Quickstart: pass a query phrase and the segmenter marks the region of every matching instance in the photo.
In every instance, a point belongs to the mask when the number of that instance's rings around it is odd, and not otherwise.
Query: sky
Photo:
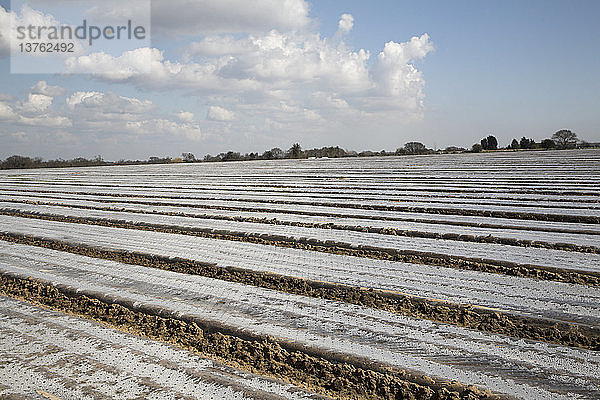
[[[286,149],[296,142],[307,148],[338,145],[351,150],[394,150],[409,141],[419,141],[431,148],[467,147],[492,133],[503,146],[524,135],[540,141],[561,129],[571,129],[583,140],[600,142],[600,0],[459,1],[409,2],[405,1],[263,0],[189,0],[155,1],[149,6],[148,41],[127,47],[78,46],[76,52],[59,60],[64,70],[45,73],[21,73],[11,62],[10,23],[68,23],[79,14],[120,21],[141,16],[144,3],[105,0],[86,10],[75,10],[75,0],[62,0],[60,11],[56,1],[0,2],[0,159],[17,153],[46,159],[101,156],[108,160],[145,159],[151,156],[175,156],[188,151],[199,157],[224,151],[259,152],[275,147]],[[41,55],[28,64],[43,70],[51,64]]]

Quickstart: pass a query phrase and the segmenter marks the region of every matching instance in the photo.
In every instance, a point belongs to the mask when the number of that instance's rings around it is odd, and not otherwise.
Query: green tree
[[[417,142],[409,142],[404,145],[404,150],[406,154],[423,154],[427,153],[427,149],[425,145],[423,143]]]
[[[481,145],[481,147],[485,150],[496,150],[498,145],[497,139],[492,135],[487,136],[489,137],[484,138],[480,141]]]
[[[475,153],[478,153],[482,151],[483,147],[481,144],[477,143],[476,143],[474,144],[473,145],[471,151]]]
[[[194,154],[190,153],[183,153],[182,152],[181,157],[184,162],[195,162],[196,160]]]
[[[299,143],[295,143],[288,151],[289,158],[296,159],[302,158],[303,156],[302,148],[301,147]]]
[[[558,147],[562,149],[574,148],[577,142],[577,135],[573,132],[569,130],[559,130],[553,134],[552,138]]]
[[[555,144],[554,140],[548,138],[541,141],[540,146],[545,149],[551,149],[556,147],[556,142]]]
[[[534,147],[535,143],[536,142],[532,139],[526,138],[527,137],[522,137],[520,140],[520,147],[523,149],[530,149]]]

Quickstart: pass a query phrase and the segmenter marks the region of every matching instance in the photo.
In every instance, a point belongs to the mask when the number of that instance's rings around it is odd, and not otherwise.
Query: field
[[[596,150],[562,151],[184,164],[0,171],[0,397],[78,399],[123,398],[290,399],[361,398],[488,399],[509,398],[546,399],[600,399],[600,151]]]

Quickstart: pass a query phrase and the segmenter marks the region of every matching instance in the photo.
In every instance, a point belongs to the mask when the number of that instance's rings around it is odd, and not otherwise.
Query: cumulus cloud
[[[242,101],[253,98],[260,102],[271,101],[278,97],[304,96],[307,103],[314,91],[327,91],[342,102],[370,112],[375,104],[384,104],[386,109],[393,108],[413,113],[420,112],[424,81],[421,72],[411,63],[424,57],[434,48],[428,34],[414,37],[406,43],[388,42],[370,65],[370,53],[363,49],[355,50],[347,49],[344,44],[335,45],[316,34],[281,33],[273,30],[263,35],[234,39],[230,37],[210,37],[191,45],[188,54],[191,58],[184,62],[167,60],[159,49],[139,49],[117,57],[105,55],[92,55],[78,58],[71,65],[91,69],[99,78],[113,82],[130,82],[144,90],[164,90],[181,89],[187,92],[213,95],[217,93],[240,93]],[[135,73],[139,60],[134,53],[143,54],[152,61],[143,63],[146,69],[151,64],[150,73]],[[236,52],[232,55],[216,55],[220,39]],[[112,65],[113,72],[106,74],[102,65]],[[88,62],[95,57],[104,61]]]
[[[36,94],[53,97],[61,96],[66,92],[65,89],[59,86],[49,86],[46,81],[42,81],[37,82],[30,90],[31,94]]]
[[[269,113],[270,119],[289,118],[289,113],[279,107],[280,101],[298,100],[302,105],[296,113],[298,120],[306,120],[308,114],[314,121],[317,114],[344,118],[351,113],[364,118],[364,113],[377,113],[395,111],[399,116],[420,117],[423,111],[423,90],[425,82],[422,73],[412,64],[433,50],[433,45],[428,35],[415,36],[406,42],[388,42],[372,61],[369,50],[348,48],[342,41],[331,40],[309,30],[303,32],[270,30],[269,32],[236,37],[231,35],[211,35],[190,44],[181,60],[166,59],[163,52],[155,48],[141,48],[115,56],[102,53],[86,55],[68,60],[71,72],[92,72],[97,78],[111,82],[131,83],[142,90],[180,90],[188,94],[218,97],[222,108],[243,110],[250,115]],[[214,107],[207,115],[207,120],[222,121],[240,120],[240,115],[232,116]],[[352,29],[354,17],[344,13],[339,20],[338,32],[347,33]],[[314,98],[317,92],[323,92],[331,101]],[[315,111],[307,114],[306,109]]]
[[[29,113],[38,114],[44,112],[52,104],[53,100],[52,96],[48,96],[41,94],[36,94],[30,93],[28,96],[28,100],[20,105],[20,111],[24,113]]]
[[[187,122],[191,122],[193,121],[195,116],[194,115],[192,112],[183,111],[179,111],[181,112],[177,113],[177,118],[181,121]]]
[[[399,43],[391,41],[385,44],[383,51],[379,53],[376,61],[371,69],[370,74],[375,84],[376,88],[375,94],[381,97],[387,97],[398,100],[405,108],[418,110],[422,105],[424,81],[422,73],[415,68],[410,62],[420,59],[424,57],[433,50],[433,45],[428,35],[424,34],[419,37],[413,37],[409,42]]]
[[[101,79],[113,82],[131,82],[140,88],[166,90],[181,88],[191,91],[234,91],[238,92],[283,90],[307,84],[316,87],[329,87],[336,91],[348,92],[368,89],[370,85],[366,63],[370,56],[366,50],[351,51],[332,46],[324,39],[315,34],[304,36],[273,31],[264,35],[247,37],[230,43],[241,50],[237,57],[227,56],[206,58],[204,53],[195,53],[203,58],[202,62],[189,61],[185,62],[165,60],[162,52],[157,49],[140,49],[116,57],[104,54],[93,54],[69,60],[69,72],[91,72]],[[144,68],[149,69],[148,73],[139,69],[140,60],[134,53],[142,55]],[[207,42],[201,42],[195,48],[196,52],[207,47]]]
[[[38,127],[65,128],[72,126],[72,122],[70,118],[62,116],[54,115],[50,115],[46,115],[30,117],[24,116],[20,116],[18,122],[23,125]]]
[[[158,92],[202,98],[209,106],[204,120],[187,111],[162,113],[151,101],[91,90],[71,93],[61,107],[51,98],[64,94],[64,89],[40,81],[31,88],[31,94],[21,103],[0,97],[0,119],[16,121],[22,117],[61,116],[72,121],[72,129],[65,132],[105,135],[175,135],[181,138],[203,140],[213,132],[221,133],[221,140],[229,140],[237,147],[242,134],[263,138],[266,145],[285,132],[300,135],[347,132],[349,128],[379,124],[394,126],[397,122],[423,117],[425,77],[414,64],[433,51],[433,45],[427,33],[404,41],[389,41],[371,54],[370,50],[350,47],[344,43],[345,35],[353,30],[354,18],[351,14],[341,14],[334,37],[325,37],[313,30],[307,15],[306,3],[300,0],[278,1],[258,1],[263,5],[262,14],[274,13],[254,20],[250,17],[259,6],[231,0],[223,2],[205,1],[189,2],[190,16],[196,14],[196,19],[186,16],[179,27],[173,22],[179,17],[168,13],[177,8],[168,2],[153,2],[153,7],[165,13],[154,13],[155,22],[166,34],[195,36],[179,57],[157,48],[139,48],[118,54],[96,53],[72,57],[67,60],[67,71],[74,73],[91,73],[100,81],[130,85],[144,92]],[[224,3],[232,14],[228,17],[216,17],[222,10]],[[206,15],[198,16],[198,7],[206,3]],[[296,20],[288,20],[289,15],[301,16]],[[20,124],[36,122],[29,120]]]
[[[220,121],[222,122],[235,120],[236,116],[234,112],[218,106],[210,106],[207,113],[207,119],[213,121]]]
[[[346,34],[350,32],[352,29],[354,25],[354,17],[350,14],[342,14],[338,23],[338,30],[342,33]]]
[[[9,121],[14,120],[17,118],[17,114],[16,114],[11,106],[3,102],[0,102],[0,121]]]
[[[198,123],[193,123],[193,113],[180,112],[177,117],[178,121],[172,120],[156,112],[156,106],[152,101],[130,97],[120,96],[115,94],[95,91],[85,92],[81,91],[74,93],[66,99],[68,114],[73,120],[73,126],[76,130],[96,135],[112,137],[122,137],[151,136],[165,137],[174,136],[185,137],[191,140],[201,140],[205,136]]]
[[[76,92],[66,99],[66,103],[69,108],[73,110],[81,111],[85,110],[95,112],[100,112],[104,114],[111,113],[139,114],[153,111],[156,107],[151,101],[128,97],[119,96],[113,93],[93,92]]]
[[[205,136],[203,131],[198,124],[186,123],[180,123],[167,119],[159,118],[158,118],[144,120],[132,121],[126,121],[124,128],[127,132],[136,134],[137,135],[155,135],[158,133],[163,136],[183,136],[191,140],[197,141],[202,140]]]
[[[155,104],[148,100],[122,96],[110,92],[90,91],[78,91],[65,98],[65,107],[55,107],[52,101],[52,97],[39,94],[29,94],[26,101],[15,100],[13,105],[0,101],[0,123],[33,128],[44,128],[68,142],[78,142],[81,137],[87,137],[87,140],[106,140],[111,137],[117,140],[134,139],[140,136],[149,136],[162,138],[177,137],[196,141],[204,139],[207,135],[200,125],[194,121],[194,113],[182,111],[173,118],[157,113]],[[30,137],[24,132],[9,136],[16,142]]]
[[[12,20],[14,17],[14,13],[8,11],[1,6],[0,7],[0,56],[4,56],[10,53],[10,29]]]
[[[115,56],[103,52],[93,53],[82,56],[68,58],[65,63],[67,73],[91,73],[110,81],[124,81],[141,74],[149,74],[163,59],[162,53],[158,49],[140,48],[139,49],[131,50],[125,52],[119,56]]]
[[[14,126],[18,125],[46,127],[69,127],[73,125],[68,117],[60,115],[50,109],[53,102],[53,97],[41,94],[29,93],[25,101],[21,101],[17,99],[10,101],[0,101],[0,122],[10,123]],[[0,97],[8,98],[8,96],[1,95]]]

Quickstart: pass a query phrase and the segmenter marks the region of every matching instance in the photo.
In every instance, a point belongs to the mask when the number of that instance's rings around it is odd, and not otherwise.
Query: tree
[[[558,147],[562,149],[574,148],[577,142],[577,135],[573,132],[569,130],[559,130],[553,134],[552,138]]]
[[[471,151],[475,153],[478,153],[482,151],[483,147],[481,144],[477,143],[476,143],[474,144],[473,145]]]
[[[301,146],[300,147],[299,143],[295,143],[288,151],[289,158],[298,159],[303,157],[303,154]]]
[[[498,145],[497,139],[492,135],[489,135],[488,137],[481,140],[481,147],[485,150],[496,150]]]
[[[553,141],[555,140],[549,139],[548,138],[541,141],[540,146],[545,149],[551,149],[556,147],[556,143]]]
[[[428,151],[427,150],[426,146],[422,143],[418,142],[409,142],[404,145],[404,149],[406,154],[424,154]]]
[[[224,161],[238,161],[242,159],[241,154],[238,152],[228,151],[227,153],[223,154],[221,154],[221,160]]]
[[[519,143],[516,139],[513,139],[509,147],[511,149],[515,149],[515,150],[520,148],[520,144]]]
[[[536,142],[532,139],[526,138],[527,137],[522,137],[520,140],[520,147],[523,149],[530,149],[534,147],[535,143]]]
[[[272,159],[280,159],[284,158],[285,154],[280,148],[274,148],[272,149],[264,152],[261,157],[263,159],[271,160]]]
[[[14,156],[9,157],[4,161],[2,163],[2,168],[5,169],[30,168],[32,164],[31,158],[17,155],[12,155]]]
[[[540,144],[540,145],[542,148],[543,149],[553,149],[556,147],[556,143],[551,139],[544,139]]]
[[[184,162],[195,162],[196,160],[194,154],[190,153],[183,153],[182,152],[181,157]]]

